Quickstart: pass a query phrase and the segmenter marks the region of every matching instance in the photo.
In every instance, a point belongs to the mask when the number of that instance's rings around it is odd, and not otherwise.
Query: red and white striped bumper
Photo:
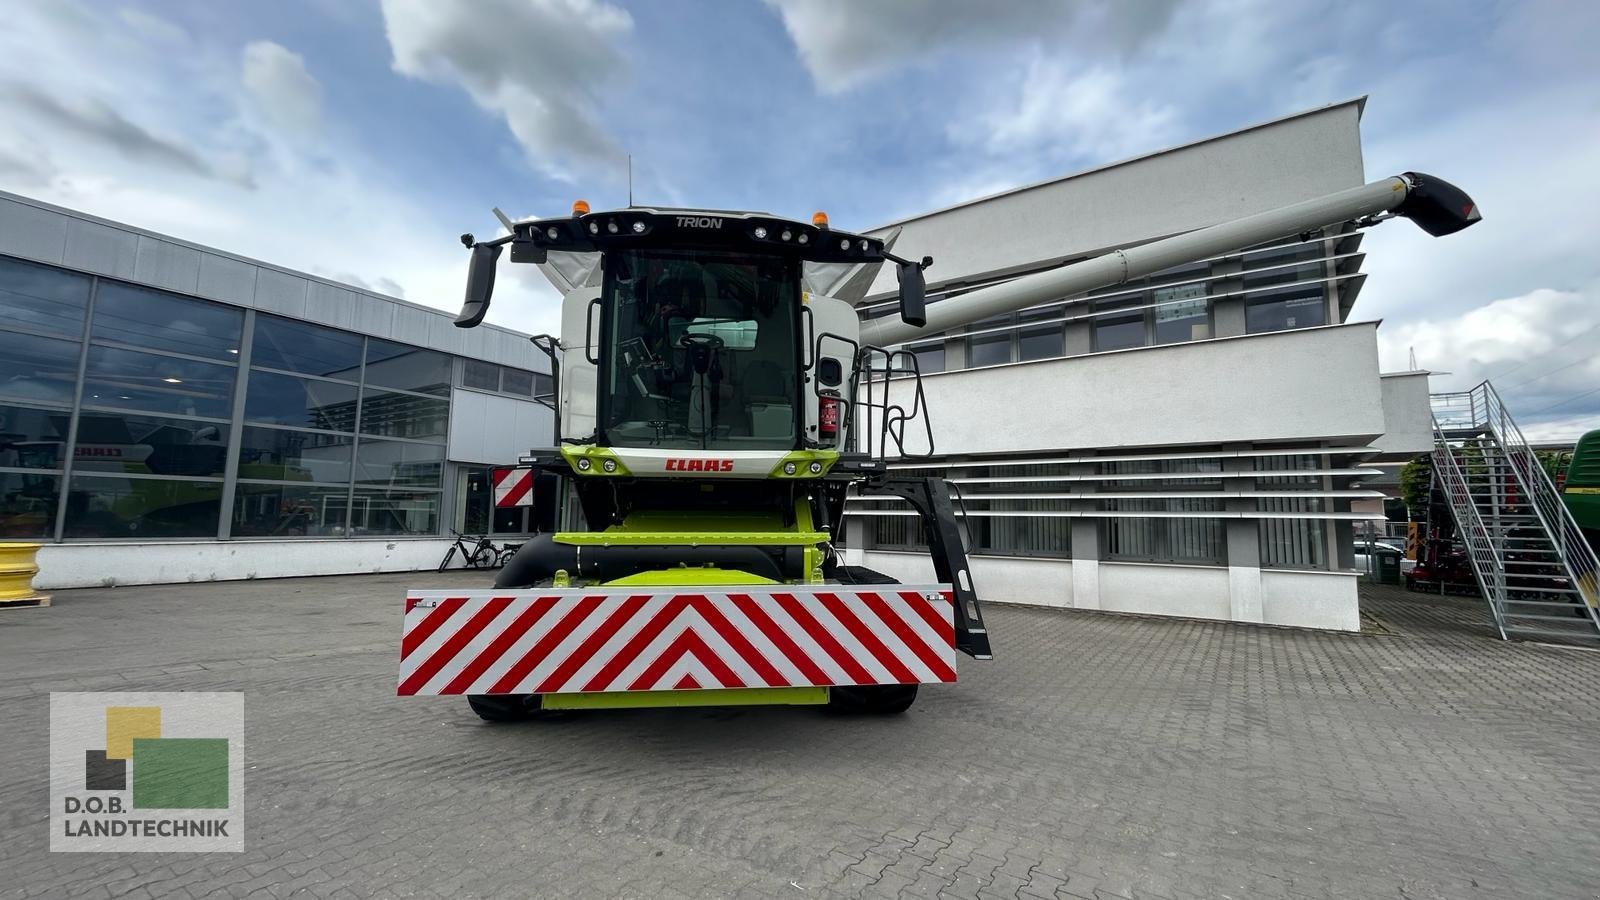
[[[407,593],[398,687],[399,695],[525,694],[928,683],[956,681],[953,609],[947,585],[812,586],[741,587],[719,591],[572,589],[472,593],[420,590]]]

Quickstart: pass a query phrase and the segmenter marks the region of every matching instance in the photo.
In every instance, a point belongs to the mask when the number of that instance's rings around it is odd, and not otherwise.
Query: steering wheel
[[[702,350],[713,351],[722,349],[725,345],[724,339],[714,335],[691,332],[687,332],[678,339],[679,346],[688,350]]]

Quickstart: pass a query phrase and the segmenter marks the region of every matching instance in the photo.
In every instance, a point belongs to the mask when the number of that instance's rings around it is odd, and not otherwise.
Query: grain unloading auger
[[[537,342],[556,362],[558,448],[533,452],[524,462],[565,479],[581,513],[581,529],[534,537],[500,572],[493,590],[410,592],[406,603],[399,688],[404,695],[464,694],[484,719],[517,719],[550,709],[747,704],[823,704],[869,712],[899,712],[911,706],[919,684],[955,681],[955,651],[986,660],[990,647],[949,488],[941,478],[894,476],[885,457],[906,455],[907,427],[933,450],[914,356],[894,346],[978,320],[1128,281],[1166,268],[1333,225],[1405,216],[1436,237],[1465,228],[1480,218],[1468,195],[1438,178],[1411,173],[1129,248],[926,305],[923,272],[933,261],[901,259],[876,238],[832,229],[820,212],[810,224],[753,212],[636,208],[593,212],[580,200],[570,216],[508,223],[509,235],[483,242],[463,235],[472,257],[460,327],[477,326],[489,307],[498,259],[509,244],[511,262],[539,264],[564,290],[561,336]],[[837,537],[849,493],[903,498],[919,516],[936,579],[912,585],[842,561]],[[820,294],[819,285],[852,285],[859,294],[885,261],[898,267],[900,317],[862,321],[853,303]]]

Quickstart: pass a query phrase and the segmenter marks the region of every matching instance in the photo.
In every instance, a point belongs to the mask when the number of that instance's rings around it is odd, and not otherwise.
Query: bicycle
[[[441,572],[447,570],[459,550],[465,568],[490,568],[497,564],[503,565],[507,555],[504,551],[496,547],[488,536],[477,537],[463,534],[455,529],[449,529],[456,538],[455,543],[448,549],[437,570]]]

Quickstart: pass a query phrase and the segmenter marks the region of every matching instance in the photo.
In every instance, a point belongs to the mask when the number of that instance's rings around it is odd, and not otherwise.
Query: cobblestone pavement
[[[400,598],[404,586],[482,583],[470,574],[367,576],[61,592],[53,609],[0,611],[0,892],[7,896],[622,896],[1099,898],[1595,896],[1600,890],[1600,653],[1494,641],[1473,600],[1374,591],[1367,610],[1392,634],[1350,635],[1001,606],[989,613],[998,660],[963,664],[960,684],[928,689],[905,717],[844,719],[810,709],[594,713],[567,721],[505,726],[481,724],[459,699],[393,697]],[[54,690],[171,690],[243,690],[246,694],[246,852],[237,855],[47,853],[47,693]]]

